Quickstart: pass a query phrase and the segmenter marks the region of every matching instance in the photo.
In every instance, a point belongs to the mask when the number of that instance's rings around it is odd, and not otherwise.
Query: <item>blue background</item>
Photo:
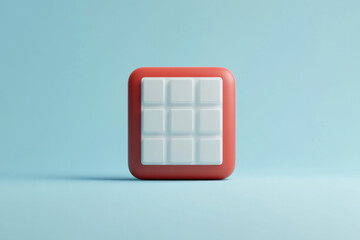
[[[360,58],[360,1],[280,1],[189,1],[1,1],[0,7],[0,239],[121,239],[152,238],[156,239],[183,238],[288,239],[359,239],[360,163]],[[127,78],[134,69],[143,66],[220,66],[230,69],[236,78],[237,110],[237,166],[231,178],[225,181],[145,182],[132,180],[127,168]]]

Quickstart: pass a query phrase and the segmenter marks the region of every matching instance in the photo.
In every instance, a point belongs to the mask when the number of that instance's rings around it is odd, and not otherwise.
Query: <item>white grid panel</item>
[[[222,165],[222,118],[223,82],[221,78],[217,77],[186,77],[178,78],[172,77],[166,78],[142,77],[141,92],[141,160],[142,164],[147,165]]]

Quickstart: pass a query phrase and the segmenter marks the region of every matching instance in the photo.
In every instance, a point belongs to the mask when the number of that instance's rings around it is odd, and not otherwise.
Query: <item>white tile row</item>
[[[163,138],[143,138],[142,143],[142,164],[147,165],[160,165],[164,164],[171,165],[187,165],[191,164],[204,165],[218,165],[222,163],[222,142],[220,138],[201,138],[195,143],[194,138],[171,138],[167,141]],[[195,144],[197,143],[198,152],[196,157]]]
[[[197,133],[202,134],[220,134],[222,131],[222,116],[221,109],[203,109],[195,110],[191,108],[187,109],[169,109],[168,112],[169,121],[168,121],[170,134],[189,134],[194,133],[195,126],[193,125],[197,124]],[[144,109],[142,112],[142,133],[146,135],[147,134],[162,134],[166,132],[166,125],[165,120],[166,108],[160,108],[158,109]],[[195,113],[197,114],[196,121],[195,120]]]
[[[219,104],[222,102],[222,90],[222,82],[221,78],[173,78],[145,78],[142,79],[142,103],[146,105],[161,105],[167,103],[178,105],[190,105],[195,102],[206,105]],[[168,95],[165,94],[166,91]]]

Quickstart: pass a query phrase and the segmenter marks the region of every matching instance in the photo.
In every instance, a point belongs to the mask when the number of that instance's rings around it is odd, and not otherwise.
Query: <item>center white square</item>
[[[176,134],[189,134],[193,132],[193,110],[191,109],[174,109],[170,110],[170,132]]]

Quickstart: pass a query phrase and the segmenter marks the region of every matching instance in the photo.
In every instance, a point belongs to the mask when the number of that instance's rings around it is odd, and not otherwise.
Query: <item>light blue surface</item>
[[[358,240],[360,235],[359,226],[360,178],[233,178],[223,181],[141,181],[118,177],[114,178],[68,176],[58,177],[49,178],[8,180],[0,183],[1,196],[0,233],[1,239],[7,240],[20,239],[48,240],[109,239],[207,239],[296,240],[310,239],[339,240]]]
[[[1,0],[0,5],[0,172],[4,177],[0,181],[0,239],[86,239],[139,237],[160,238],[196,236],[219,238],[225,237],[255,239],[359,239],[358,203],[360,199],[358,190],[360,167],[360,60],[359,1],[264,1],[36,1],[19,1]],[[87,177],[128,176],[127,161],[127,78],[134,69],[143,66],[219,66],[228,68],[233,72],[237,81],[237,166],[231,180],[220,182],[160,182],[34,179],[40,176]]]

